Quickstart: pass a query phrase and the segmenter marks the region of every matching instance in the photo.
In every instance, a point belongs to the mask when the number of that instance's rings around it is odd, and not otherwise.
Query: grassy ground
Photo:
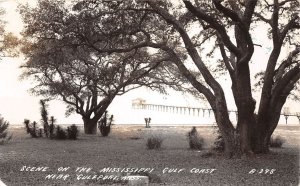
[[[2,181],[8,185],[28,185],[32,186],[37,185],[86,185],[113,184],[110,181],[101,179],[97,180],[77,180],[77,175],[103,175],[98,171],[106,167],[119,168],[153,168],[154,170],[149,174],[151,183],[150,185],[288,185],[299,185],[299,151],[300,127],[280,127],[275,131],[275,135],[279,135],[287,140],[281,149],[271,149],[271,153],[264,155],[258,155],[251,157],[243,157],[239,159],[228,159],[220,155],[216,155],[209,157],[203,157],[212,144],[215,137],[214,129],[211,127],[197,127],[198,132],[203,136],[206,142],[205,150],[201,151],[188,150],[188,143],[186,139],[186,134],[192,127],[153,127],[147,130],[141,126],[113,126],[112,133],[107,137],[83,135],[82,133],[77,141],[63,141],[44,139],[33,139],[26,134],[24,129],[12,129],[13,135],[13,139],[7,144],[0,146],[0,177]],[[164,138],[162,150],[147,150],[146,143],[147,138],[153,135],[157,135]],[[21,171],[23,166],[38,167],[44,166],[49,168],[45,171]],[[48,174],[57,174],[70,175],[65,179],[44,179]],[[190,173],[191,169],[195,170],[208,169],[217,169],[211,173]],[[164,168],[185,169],[178,173],[163,173]],[[81,167],[92,168],[87,172],[75,173],[76,167]],[[257,173],[261,169],[268,170],[275,169],[272,174],[268,173]],[[58,171],[59,167],[70,167],[67,171],[63,172]],[[110,173],[105,174],[119,176],[127,173]],[[253,169],[258,170],[253,174],[248,174]],[[119,181],[113,185],[123,184]]]

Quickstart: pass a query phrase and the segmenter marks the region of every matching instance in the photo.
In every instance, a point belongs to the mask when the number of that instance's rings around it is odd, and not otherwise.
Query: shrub
[[[163,140],[161,137],[157,136],[151,136],[153,137],[149,137],[147,140],[147,141],[146,145],[148,149],[157,149],[161,148],[161,147]]]
[[[56,120],[55,120],[54,116],[51,116],[49,128],[49,135],[50,139],[53,139],[55,136],[54,132],[55,126],[54,124]]]
[[[12,138],[12,135],[9,135],[8,137],[8,131],[9,123],[6,121],[5,121],[3,117],[0,117],[0,144],[3,144],[8,141]]]
[[[37,123],[34,121],[31,126],[33,126],[31,128],[31,132],[30,133],[33,138],[37,138],[38,136],[37,131],[38,133],[37,128]]]
[[[277,136],[275,137],[271,136],[269,146],[270,144],[270,147],[278,148],[283,147],[281,146],[285,143],[285,139],[281,138],[283,137]]]
[[[100,131],[100,132],[104,137],[108,136],[111,130],[111,126],[113,121],[113,115],[112,115],[108,118],[107,110],[106,112],[105,110],[104,116],[99,120],[98,127]]]
[[[62,140],[66,140],[67,138],[67,134],[65,130],[59,126],[56,127],[56,132],[55,139]]]
[[[34,122],[30,124],[30,120],[26,119],[25,118],[24,123],[26,130],[26,132],[30,134],[32,138],[37,138],[39,137],[38,132],[36,126],[37,128],[37,124],[34,120]]]
[[[38,137],[43,137],[43,129],[41,127],[38,131]]]
[[[200,150],[204,149],[203,148],[204,143],[204,139],[200,136],[199,135],[196,129],[196,127],[193,127],[191,131],[187,133],[189,134],[188,135],[189,145],[191,149]]]
[[[215,140],[214,142],[213,149],[218,152],[224,152],[225,148],[225,142],[221,134],[219,134]]]
[[[218,152],[224,152],[225,148],[225,142],[220,132],[218,127],[216,125],[215,128],[216,129],[215,132],[217,136],[215,140],[214,141],[213,146],[213,150],[217,151]]]
[[[50,139],[53,139],[55,137],[54,132],[55,127],[54,124],[50,124],[49,127],[49,135]]]
[[[109,126],[100,125],[99,129],[101,134],[103,134],[101,135],[105,137],[108,136],[111,130],[111,127]]]
[[[79,132],[78,127],[74,124],[72,125],[71,126],[67,128],[68,138],[74,140],[76,140],[78,136]]]
[[[67,130],[63,129],[62,127],[58,125],[54,125],[55,120],[53,116],[51,116],[50,123],[50,124],[48,127],[48,135],[42,128],[38,129],[37,128],[37,124],[35,121],[32,123],[30,123],[30,120],[26,119],[25,118],[24,123],[26,130],[26,132],[30,134],[33,138],[43,137],[43,133],[44,133],[46,137],[50,137],[50,139],[55,139],[62,140],[71,139],[76,140],[78,136],[79,132],[78,127],[75,125],[74,124],[67,128]]]
[[[29,123],[30,125],[30,120],[26,119],[24,119],[24,123],[25,127],[27,133],[30,133],[30,128]]]

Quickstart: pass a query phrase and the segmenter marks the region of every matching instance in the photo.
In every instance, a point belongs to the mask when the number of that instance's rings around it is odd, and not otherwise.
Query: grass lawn
[[[216,135],[212,127],[197,127],[198,132],[203,136],[206,142],[204,151],[189,150],[186,134],[192,127],[154,127],[146,129],[142,126],[126,126],[114,125],[111,134],[107,137],[102,137],[99,135],[85,135],[81,133],[78,140],[74,141],[68,140],[64,141],[44,139],[46,138],[34,139],[26,134],[24,129],[16,128],[10,129],[13,134],[13,138],[9,143],[0,146],[0,179],[9,186],[38,185],[93,185],[106,184],[119,185],[123,183],[119,181],[113,183],[112,179],[104,180],[100,178],[97,180],[93,179],[78,179],[77,174],[81,178],[84,176],[90,176],[90,178],[95,175],[117,176],[126,175],[126,171],[122,173],[115,171],[104,173],[98,172],[106,167],[117,168],[151,168],[150,179],[150,185],[264,185],[299,185],[299,162],[300,126],[290,127],[283,126],[276,129],[275,134],[287,139],[282,148],[272,148],[270,154],[251,156],[253,157],[243,157],[239,159],[228,159],[218,154],[208,157],[203,156],[209,149]],[[161,150],[147,150],[146,145],[147,137],[157,135],[164,138],[163,144]],[[23,166],[32,167],[48,167],[41,171],[21,171]],[[91,169],[89,170],[80,169],[82,172],[76,172],[77,167],[83,167]],[[65,171],[57,171],[61,167],[70,167]],[[163,172],[167,167],[172,173]],[[62,173],[61,178],[54,177],[54,173],[57,176]],[[53,177],[46,179],[46,176],[52,174]],[[258,172],[263,169],[263,173]],[[252,170],[253,174],[248,173]]]

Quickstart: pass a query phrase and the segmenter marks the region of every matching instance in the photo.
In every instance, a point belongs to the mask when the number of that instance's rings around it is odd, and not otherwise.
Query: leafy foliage
[[[53,139],[55,136],[54,129],[55,131],[55,125],[54,124],[56,121],[54,117],[55,116],[51,116],[49,128],[49,135],[50,139]]]
[[[72,125],[71,126],[67,128],[68,138],[74,140],[76,140],[78,136],[79,132],[78,127],[74,124]]]
[[[169,63],[169,57],[158,51],[150,51],[144,48],[121,49],[127,47],[131,44],[143,42],[147,40],[142,33],[130,24],[139,22],[144,17],[139,14],[133,14],[129,12],[121,12],[115,11],[116,15],[109,12],[119,6],[112,2],[91,2],[100,5],[95,9],[91,9],[90,6],[86,6],[85,1],[70,3],[68,8],[63,1],[46,0],[38,1],[36,8],[32,8],[28,6],[20,6],[20,11],[25,25],[25,29],[23,33],[24,43],[22,50],[28,60],[23,66],[26,69],[23,75],[24,78],[30,77],[34,79],[37,84],[31,91],[37,95],[41,95],[47,98],[61,98],[68,106],[66,113],[68,115],[75,112],[90,119],[98,121],[102,116],[109,105],[117,95],[122,95],[129,91],[143,86],[164,92],[164,85],[166,84],[178,89],[181,83],[179,73],[175,73],[166,67],[170,66],[174,68],[174,64]],[[129,33],[132,32],[132,36],[128,36]]]
[[[51,115],[49,122],[48,135],[46,135],[46,134],[42,128],[37,128],[37,124],[38,125],[35,121],[31,123],[30,124],[30,120],[26,119],[24,121],[25,128],[27,133],[33,138],[40,138],[45,136],[46,137],[50,139],[64,140],[68,139],[75,140],[78,138],[79,132],[78,128],[76,125],[72,125],[66,129],[64,129],[60,126],[59,125],[55,125],[56,119],[52,116]]]
[[[203,148],[204,143],[204,139],[201,137],[196,129],[196,127],[193,127],[191,131],[189,133],[188,131],[187,138],[188,136],[189,145],[190,149],[198,150],[202,150]]]
[[[111,126],[113,121],[113,115],[112,115],[109,117],[107,113],[107,111],[106,111],[103,116],[99,121],[98,123],[98,127],[100,131],[100,132],[104,137],[108,136],[111,130]]]
[[[43,130],[44,129],[40,128],[38,130],[38,136],[39,138],[43,137]]]
[[[37,133],[39,132],[37,128],[37,124],[34,120],[31,124],[30,121],[31,120],[25,119],[24,122],[25,128],[27,133],[31,135],[30,136],[33,138],[37,138],[41,136]]]
[[[275,136],[271,136],[270,143],[269,142],[270,147],[278,148],[283,147],[281,146],[285,143],[285,139],[283,139],[283,138],[279,136],[273,137]]]
[[[224,139],[221,134],[218,128],[217,127],[215,131],[216,135],[217,135],[213,144],[213,150],[217,151],[218,152],[224,152],[225,148],[225,143]]]
[[[8,132],[9,122],[5,121],[3,117],[0,116],[0,145],[3,144],[8,141],[12,138],[12,135],[8,135]]]
[[[216,138],[213,145],[213,149],[218,152],[223,152],[225,149],[225,142],[222,136],[221,135],[220,133]]]
[[[163,142],[163,138],[162,138],[159,136],[151,136],[153,137],[149,137],[147,140],[147,141],[146,145],[148,149],[160,149]]]
[[[111,130],[111,126],[110,125],[108,126],[100,125],[99,129],[103,137],[104,135],[104,137],[108,136]]]
[[[13,34],[5,30],[5,21],[1,19],[0,18],[0,60],[2,56],[3,57],[7,56],[11,57],[15,57],[17,56],[19,52],[18,52],[17,48],[20,44],[21,41]],[[2,19],[2,17],[6,12],[1,7],[0,9],[0,16]]]
[[[67,132],[62,128],[58,125],[56,128],[56,132],[55,139],[62,140],[66,140],[68,137]]]

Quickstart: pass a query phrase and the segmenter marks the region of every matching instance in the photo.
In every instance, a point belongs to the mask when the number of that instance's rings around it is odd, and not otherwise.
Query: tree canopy
[[[2,59],[2,57],[14,57],[18,55],[18,51],[16,49],[19,44],[19,41],[17,37],[13,34],[5,30],[5,25],[6,23],[3,17],[5,14],[5,10],[2,8],[0,8],[0,59]]]
[[[104,4],[101,8],[101,12],[97,12],[97,9],[91,11],[87,11],[76,6],[68,6],[62,1],[39,1],[37,7],[21,6],[20,10],[25,26],[23,34],[24,38],[23,52],[27,57],[27,62],[22,66],[27,68],[24,72],[24,77],[33,77],[37,84],[32,90],[33,93],[49,98],[61,98],[64,102],[68,104],[67,115],[73,112],[80,114],[83,119],[86,133],[95,133],[97,122],[101,117],[115,97],[142,86],[165,92],[164,84],[170,86],[176,89],[181,89],[184,80],[176,70],[175,66],[170,62],[170,58],[156,50],[148,50],[142,47],[135,49],[115,53],[109,50],[120,45],[125,45],[129,46],[134,41],[147,39],[137,34],[135,37],[128,37],[126,33],[120,35],[123,31],[130,32],[134,32],[135,27],[130,29],[130,21],[138,21],[143,18],[138,15],[134,17],[129,17],[127,21],[121,22],[119,18],[116,18],[105,12],[111,5],[110,3]],[[126,14],[121,13],[116,16],[123,16],[127,20]]]

